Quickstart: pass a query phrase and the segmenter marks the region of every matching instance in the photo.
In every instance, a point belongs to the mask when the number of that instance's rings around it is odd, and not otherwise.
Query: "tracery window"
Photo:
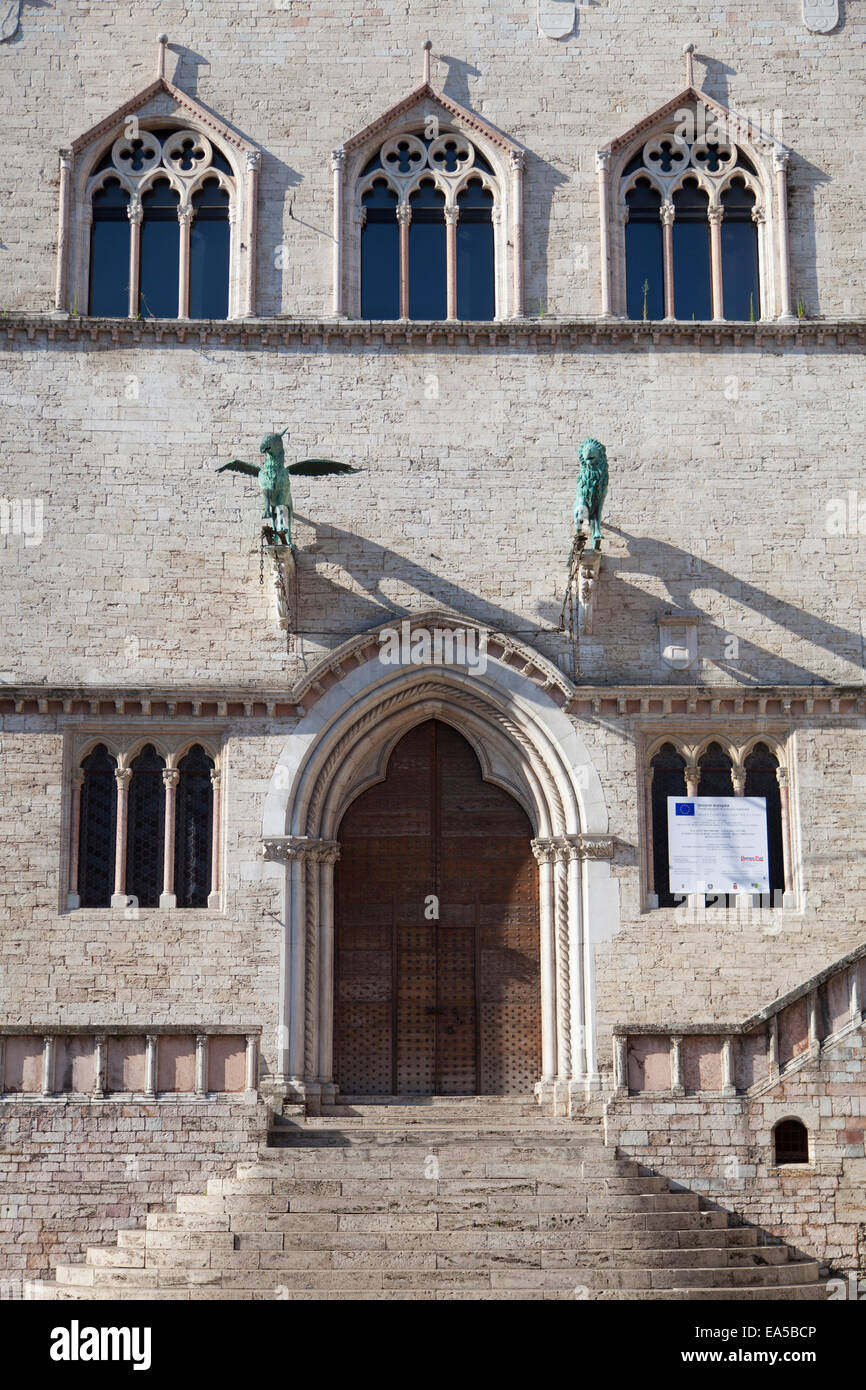
[[[358,185],[361,279],[361,317],[376,319],[493,319],[496,311],[496,266],[494,219],[499,199],[499,185],[494,169],[479,149],[464,135],[452,131],[432,139],[410,132],[387,140],[365,164]]]
[[[237,188],[228,158],[204,134],[188,128],[146,129],[138,126],[134,139],[121,134],[104,154],[87,181],[86,195],[92,212],[88,311],[92,314],[221,319],[228,317],[231,256],[231,231]]]
[[[199,742],[176,747],[161,740],[123,750],[98,741],[80,758],[73,788],[69,908],[202,908],[218,906],[220,773],[214,756]]]
[[[602,245],[601,312],[640,320],[749,321],[792,317],[786,171],[789,153],[750,121],[726,109],[706,94],[692,86],[597,153]]]
[[[731,796],[765,797],[766,801],[770,892],[759,897],[761,907],[781,907],[793,889],[787,766],[783,748],[762,738],[739,744],[726,738],[707,739],[694,746],[675,738],[657,741],[649,758],[646,777],[648,793],[646,838],[650,907],[670,907],[682,905],[687,899],[669,892],[668,797]],[[705,906],[725,906],[725,895],[704,895]],[[738,899],[732,894],[727,905],[734,906]]]
[[[755,165],[733,141],[687,140],[675,131],[653,136],[632,155],[622,172],[620,194],[624,222],[628,318],[725,319],[756,320],[762,316],[757,227],[763,216],[763,196]]]

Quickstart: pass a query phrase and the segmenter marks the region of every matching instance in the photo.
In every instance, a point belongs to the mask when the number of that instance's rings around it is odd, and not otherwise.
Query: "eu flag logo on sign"
[[[675,810],[675,814],[678,816],[694,816],[695,812],[694,803],[690,802],[682,802],[680,803],[676,803]]]

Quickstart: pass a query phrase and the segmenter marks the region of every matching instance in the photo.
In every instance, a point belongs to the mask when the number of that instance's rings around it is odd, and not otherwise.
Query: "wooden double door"
[[[530,1092],[541,1073],[540,979],[537,868],[531,849],[532,829],[524,811],[506,792],[483,780],[474,750],[452,727],[433,719],[412,729],[391,752],[386,779],[360,796],[347,810],[338,833],[342,848],[335,875],[335,983],[334,1048],[335,1080],[343,1094],[498,1094]]]

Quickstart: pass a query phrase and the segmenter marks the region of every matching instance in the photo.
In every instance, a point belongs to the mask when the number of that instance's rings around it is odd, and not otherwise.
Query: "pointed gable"
[[[447,119],[454,120],[467,130],[487,141],[506,154],[513,152],[520,153],[520,146],[509,139],[496,128],[468,109],[444,94],[435,90],[429,82],[425,82],[405,97],[390,107],[371,123],[345,142],[343,148],[347,154],[356,152],[377,136],[386,133],[391,127],[405,120],[419,107],[418,118],[427,118],[438,111]]]
[[[717,121],[734,130],[738,130],[758,148],[770,148],[779,143],[746,117],[741,116],[693,85],[689,85],[677,95],[670,99],[634,125],[630,129],[601,148],[600,152],[613,156],[643,136],[650,134],[653,130],[689,106],[701,107]]]
[[[146,105],[162,94],[168,96],[185,116],[191,117],[211,133],[240,153],[253,152],[255,147],[241,138],[198,101],[188,95],[161,74],[150,83],[73,141],[70,148],[74,157],[121,125],[130,116],[140,113]]]

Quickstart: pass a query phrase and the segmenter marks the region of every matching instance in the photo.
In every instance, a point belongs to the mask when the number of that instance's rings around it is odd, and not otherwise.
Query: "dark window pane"
[[[685,760],[671,744],[665,744],[650,761],[653,768],[652,791],[653,871],[654,892],[658,895],[659,905],[665,907],[675,906],[684,901],[683,895],[675,896],[669,892],[669,851],[667,809],[667,797],[686,795]]]
[[[744,792],[747,797],[765,797],[767,805],[767,821],[770,885],[774,903],[776,891],[784,891],[784,856],[781,811],[781,791],[776,774],[778,761],[765,744],[759,742],[752,750],[745,760],[746,778]]]
[[[495,262],[492,217],[493,193],[477,182],[471,182],[458,196],[459,219],[457,225],[457,314],[459,319],[492,320],[495,313]]]
[[[127,858],[125,891],[128,895],[136,897],[141,907],[157,907],[163,886],[165,788],[161,772],[165,764],[152,745],[147,745],[131,764],[132,773],[128,790]]]
[[[94,908],[109,907],[114,885],[117,788],[115,775],[116,761],[100,743],[83,761],[81,767],[84,775],[80,801],[78,881],[77,888],[81,906]]]
[[[625,229],[627,300],[627,316],[632,319],[660,319],[664,317],[664,292],[662,228],[660,218],[661,194],[645,179],[640,179],[625,197],[629,213]]]
[[[89,311],[90,315],[126,317],[129,313],[129,283],[130,227],[127,212],[130,196],[117,180],[109,180],[103,188],[95,193],[92,200],[93,220],[91,231]]]
[[[700,772],[697,792],[698,796],[728,797],[734,795],[732,775],[733,762],[718,743],[712,743],[697,761]]]
[[[776,1164],[805,1164],[809,1162],[808,1149],[808,1130],[799,1120],[782,1120],[776,1125],[773,1133],[774,1141],[774,1156]]]
[[[178,764],[180,773],[176,794],[175,866],[175,889],[178,907],[198,908],[206,907],[211,886],[212,818],[213,794],[210,774],[214,763],[199,745],[195,745]]]
[[[161,180],[142,196],[143,217],[141,229],[139,309],[143,317],[177,318],[178,312],[179,264],[179,224],[177,218],[179,195],[167,181]]]
[[[399,315],[399,233],[396,217],[397,195],[380,179],[363,197],[366,218],[361,237],[361,316],[370,319],[397,319]]]
[[[673,226],[674,292],[675,315],[677,319],[711,320],[712,316],[709,223],[707,217],[708,195],[693,182],[689,181],[674,194],[675,218]]]
[[[409,316],[413,319],[444,319],[447,311],[446,276],[446,233],[444,215],[445,195],[431,183],[424,183],[410,198],[412,218],[409,230]]]
[[[191,318],[226,319],[228,314],[230,233],[229,216],[229,193],[214,181],[210,181],[192,197],[194,216],[190,234],[190,294],[189,313]]]
[[[752,218],[752,210],[755,205],[755,194],[737,179],[722,195],[721,201],[724,211],[721,233],[723,301],[725,318],[731,320],[756,321],[760,316],[759,266],[758,255],[758,229]]]

